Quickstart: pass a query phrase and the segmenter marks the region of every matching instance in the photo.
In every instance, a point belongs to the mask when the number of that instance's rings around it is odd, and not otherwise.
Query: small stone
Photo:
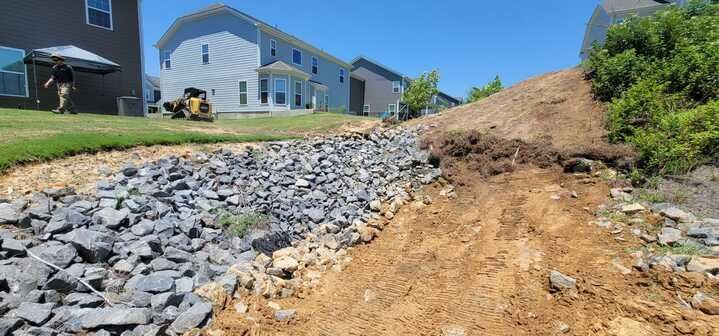
[[[173,277],[157,274],[152,274],[145,276],[138,276],[137,280],[132,282],[128,281],[126,288],[139,291],[151,293],[160,293],[169,291],[173,289],[175,283]]]
[[[377,212],[381,211],[381,207],[382,205],[381,201],[377,200],[374,200],[370,202],[370,210]]]
[[[661,215],[681,223],[687,223],[691,222],[697,218],[693,215],[675,207],[671,207],[660,211]]]
[[[661,233],[657,237],[659,244],[666,246],[671,246],[675,245],[678,241],[682,239],[682,235],[680,230],[675,228],[663,227]]]
[[[20,213],[17,208],[13,204],[7,203],[0,203],[0,224],[16,224],[20,219]]]
[[[23,324],[22,320],[18,318],[10,318],[0,317],[0,336],[5,336],[9,335]]]
[[[293,258],[288,256],[285,256],[280,258],[273,261],[273,266],[282,270],[285,272],[290,274],[297,270],[299,264],[297,260]]]
[[[236,312],[240,314],[244,314],[248,312],[249,309],[247,305],[243,303],[239,302],[241,303],[236,303],[234,306]]]
[[[169,332],[176,335],[181,335],[193,329],[201,326],[205,322],[212,311],[212,305],[208,303],[198,302],[189,309],[184,312],[169,326],[168,331]]]
[[[310,186],[310,182],[304,179],[299,179],[295,182],[295,186],[296,186],[300,188],[309,188]]]
[[[126,224],[128,219],[129,211],[125,209],[120,210],[116,210],[112,208],[106,207],[97,212],[92,216],[92,220],[95,224],[99,225],[103,225],[111,229],[117,229],[122,226]]]
[[[288,321],[294,319],[296,315],[296,310],[292,309],[288,309],[284,310],[279,310],[275,312],[275,319],[278,321]]]
[[[697,292],[692,299],[691,304],[693,308],[699,310],[708,315],[719,315],[719,302],[712,298],[711,298],[700,292]]]
[[[553,290],[558,291],[571,290],[576,288],[576,280],[557,271],[550,271],[550,285]]]
[[[22,319],[27,321],[33,325],[42,325],[50,319],[52,311],[55,307],[55,304],[51,303],[42,304],[38,303],[31,303],[25,302],[20,304],[20,305],[16,311],[16,316]]]
[[[87,312],[81,319],[81,325],[83,329],[93,329],[101,327],[140,325],[148,324],[151,320],[152,314],[150,310],[146,308],[112,308],[94,309]]]
[[[709,273],[715,275],[719,275],[719,258],[701,257],[693,257],[689,262],[686,267],[688,272],[692,272]]]
[[[630,215],[638,213],[646,210],[646,208],[640,204],[638,203],[632,203],[634,204],[629,204],[622,207],[622,212],[628,215]]]

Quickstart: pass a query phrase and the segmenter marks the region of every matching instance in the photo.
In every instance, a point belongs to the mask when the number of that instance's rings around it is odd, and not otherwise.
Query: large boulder
[[[112,235],[97,231],[86,229],[76,229],[67,234],[58,237],[59,240],[71,243],[77,250],[79,255],[86,261],[91,263],[106,262],[113,253],[113,246],[115,239]]]

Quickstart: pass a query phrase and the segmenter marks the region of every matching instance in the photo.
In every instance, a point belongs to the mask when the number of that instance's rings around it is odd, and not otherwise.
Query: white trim
[[[310,71],[312,75],[316,75],[319,76],[319,60],[316,56],[312,56],[311,58],[311,62]],[[315,73],[315,67],[317,71]],[[315,64],[316,62],[316,66]]]
[[[248,81],[244,79],[240,79],[242,80],[238,80],[237,89],[238,87],[239,97],[239,106],[248,106],[249,104],[249,90]],[[244,93],[241,91],[240,87],[240,83],[241,83],[244,82],[245,84],[245,89]],[[243,94],[245,95],[246,99],[246,103],[244,105],[241,101],[241,98]]]
[[[211,64],[210,63],[210,44],[208,43],[201,43],[201,60],[203,65]],[[207,46],[207,62],[205,62],[204,58],[205,54],[204,50],[204,46]]]
[[[293,90],[293,106],[297,107],[301,107],[303,106],[304,98],[304,93],[303,95],[304,88],[303,81],[297,80],[294,81]],[[300,85],[300,93],[299,91],[300,99],[300,103],[298,106],[296,103],[296,97],[297,93],[296,91],[298,82]]]
[[[112,4],[112,0],[108,0],[109,10],[110,11],[108,11],[94,7],[90,7],[88,3],[89,0],[84,0],[85,4],[86,24],[92,26],[103,29],[113,31],[113,25]],[[91,9],[105,13],[109,15],[110,21],[110,28],[90,23],[89,18],[89,10]],[[139,7],[139,2],[138,5]]]
[[[302,66],[303,65],[302,60],[303,62],[303,54],[302,50],[296,48],[292,48],[292,56],[291,54],[292,62],[293,64]],[[295,52],[296,50],[299,54],[300,61],[299,63],[295,62],[294,56]]]
[[[387,112],[391,114],[389,115],[393,115],[397,113],[397,104],[388,104],[387,108]],[[391,111],[390,106],[394,107],[394,112]]]
[[[273,88],[274,88],[273,92],[274,96],[273,105],[280,106],[286,106],[288,105],[287,98],[287,86],[288,78],[274,78],[273,81],[274,83]],[[284,100],[285,100],[284,104],[281,104],[277,103],[277,93],[279,92],[283,92],[285,95]],[[277,88],[277,81],[282,81],[284,82],[283,89],[284,91],[278,91]]]
[[[272,57],[278,57],[277,54],[277,41],[274,39],[270,39],[269,42],[270,52],[269,56]],[[273,49],[274,51],[274,56],[273,53]],[[274,43],[274,48],[273,46]]]
[[[258,101],[260,106],[270,105],[271,89],[270,82],[271,84],[271,79],[272,78],[269,77],[265,78],[259,78],[259,83],[258,81],[259,86],[258,90],[259,94],[259,99]],[[267,94],[267,102],[265,103],[262,102],[262,93],[264,92],[268,93]],[[262,91],[262,82],[263,80],[267,81],[267,86],[266,90],[267,91]]]
[[[262,37],[259,28],[257,28],[257,41],[256,45],[257,57],[257,67],[259,68],[261,65],[261,48],[262,42],[261,44]]]
[[[9,73],[19,75],[24,75],[25,83],[25,95],[21,95],[1,94],[0,92],[0,96],[13,97],[29,98],[29,89],[28,76],[27,65],[23,63],[24,69],[24,73],[17,72],[13,71],[3,70],[0,69],[0,73],[1,72]],[[23,49],[14,48],[2,46],[0,46],[0,49],[4,49],[8,50],[21,52],[22,55],[20,59],[22,61],[25,56],[25,50]]]

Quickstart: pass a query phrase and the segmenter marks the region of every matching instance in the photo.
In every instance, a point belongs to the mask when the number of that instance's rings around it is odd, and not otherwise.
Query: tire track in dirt
[[[343,272],[330,275],[323,281],[323,288],[302,302],[298,310],[304,318],[292,324],[283,326],[271,334],[321,336],[367,335],[450,335],[454,332],[463,331],[465,335],[508,335],[513,332],[506,311],[509,297],[515,290],[517,269],[511,261],[518,255],[517,238],[522,236],[526,226],[523,208],[526,198],[519,192],[505,190],[507,183],[481,184],[481,188],[462,193],[458,199],[437,201],[431,208],[441,207],[442,211],[407,206],[380,238],[372,244],[359,249],[352,264]]]

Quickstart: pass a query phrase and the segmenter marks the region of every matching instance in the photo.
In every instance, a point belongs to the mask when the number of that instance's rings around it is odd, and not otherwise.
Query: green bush
[[[243,237],[249,229],[265,227],[269,224],[270,218],[268,215],[261,213],[255,213],[255,212],[238,215],[233,214],[227,211],[221,211],[217,218],[218,225],[223,228],[223,231],[230,236]]]
[[[647,176],[687,172],[698,165],[719,159],[719,61],[719,6],[702,0],[694,0],[682,8],[672,6],[650,17],[630,17],[625,22],[610,27],[604,45],[594,45],[586,66],[592,76],[592,91],[596,99],[609,103],[607,123],[610,141],[631,143],[640,153],[639,174]]]
[[[474,87],[469,90],[467,98],[467,102],[473,102],[478,101],[490,96],[503,90],[503,84],[498,74],[494,79],[482,87]]]

